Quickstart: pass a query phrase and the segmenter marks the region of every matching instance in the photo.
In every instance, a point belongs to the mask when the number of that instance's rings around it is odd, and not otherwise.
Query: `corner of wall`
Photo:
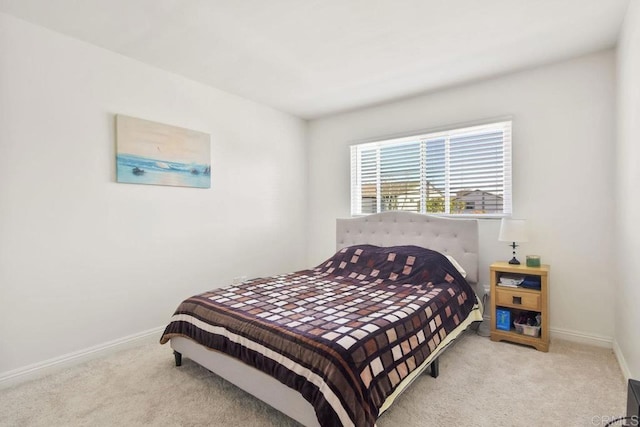
[[[616,340],[614,338],[613,343],[613,351],[620,366],[623,376],[627,382],[632,376],[629,367],[623,354]]]

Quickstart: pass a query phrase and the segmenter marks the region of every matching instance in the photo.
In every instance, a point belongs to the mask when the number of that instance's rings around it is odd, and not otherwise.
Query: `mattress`
[[[424,366],[428,365],[436,353],[472,321],[480,320],[477,298],[469,285],[445,256],[437,252],[414,246],[380,248],[372,245],[355,245],[341,250],[316,268],[268,278],[256,279],[243,284],[203,293],[185,300],[177,309],[160,342],[164,343],[175,337],[185,337],[205,347],[234,357],[297,391],[312,406],[321,425],[347,425],[370,426]]]

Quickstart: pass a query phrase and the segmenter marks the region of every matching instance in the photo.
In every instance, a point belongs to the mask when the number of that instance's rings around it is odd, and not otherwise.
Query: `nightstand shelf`
[[[490,265],[490,287],[491,341],[508,341],[531,346],[541,351],[547,352],[549,347],[549,330],[548,289],[549,265],[543,265],[539,267],[528,267],[521,265],[513,265],[506,262],[497,262]],[[513,323],[514,317],[523,312],[532,312],[539,313],[541,318],[540,335],[536,337],[523,334],[516,332]],[[532,277],[540,280],[540,289],[514,288],[499,285],[501,275],[510,275]],[[510,330],[502,330],[497,328],[497,318],[496,313],[497,309],[510,311]]]

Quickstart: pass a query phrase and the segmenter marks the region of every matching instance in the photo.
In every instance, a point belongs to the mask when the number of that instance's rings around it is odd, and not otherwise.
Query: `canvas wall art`
[[[123,115],[116,115],[116,132],[117,182],[143,184],[211,188],[211,174],[210,139],[209,134]]]

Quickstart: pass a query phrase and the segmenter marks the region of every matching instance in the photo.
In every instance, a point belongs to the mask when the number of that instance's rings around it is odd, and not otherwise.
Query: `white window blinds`
[[[356,215],[396,210],[455,215],[501,216],[511,213],[511,121],[489,124],[355,145],[351,147],[351,194],[352,214]]]

